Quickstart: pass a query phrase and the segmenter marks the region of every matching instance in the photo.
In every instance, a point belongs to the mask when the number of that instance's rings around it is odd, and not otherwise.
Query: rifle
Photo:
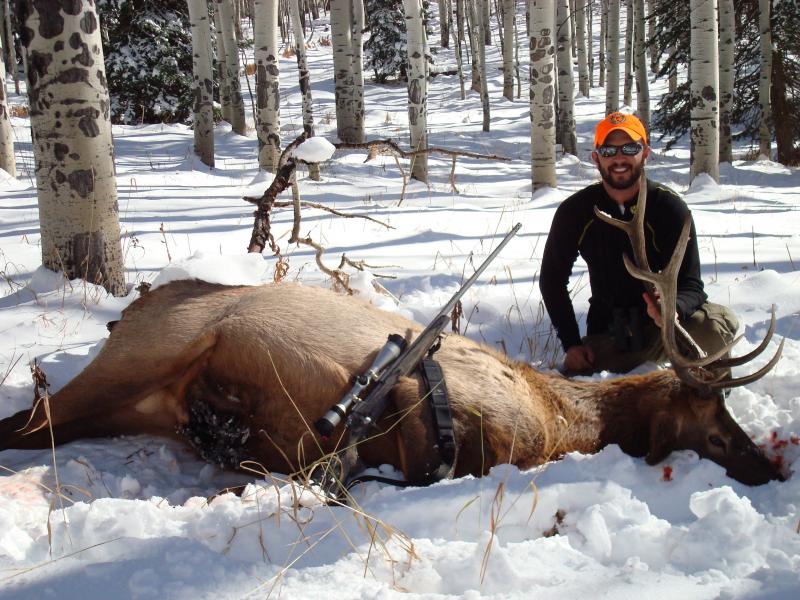
[[[401,377],[409,375],[418,365],[438,339],[450,320],[450,315],[456,304],[521,227],[521,223],[517,223],[472,275],[441,309],[429,324],[414,340],[410,345],[406,345],[404,338],[397,334],[391,334],[387,342],[365,374],[358,376],[351,390],[319,420],[314,425],[323,437],[328,437],[336,426],[346,417],[346,428],[350,434],[350,446],[352,447],[366,436],[370,427],[374,425],[385,411],[388,403],[388,394]],[[361,392],[371,386],[370,390],[364,398],[360,397]]]

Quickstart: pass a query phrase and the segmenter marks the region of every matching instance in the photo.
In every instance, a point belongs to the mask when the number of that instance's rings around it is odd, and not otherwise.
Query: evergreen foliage
[[[779,137],[787,136],[796,142],[790,152],[794,157],[780,156],[779,160],[797,161],[800,157],[800,45],[800,20],[796,0],[774,0],[771,19],[773,46],[773,73],[772,104],[785,100],[786,108],[773,129]],[[738,0],[734,3],[736,15],[735,77],[731,123],[734,139],[758,140],[760,113],[758,98],[759,80],[759,55],[758,0]],[[662,61],[658,76],[665,77],[674,69],[687,68],[689,63],[690,23],[689,11],[682,9],[680,2],[664,2],[659,4],[655,14],[658,23],[655,36],[647,42],[653,52],[661,53]],[[689,83],[683,81],[674,92],[664,94],[653,117],[653,129],[661,131],[660,140],[668,138],[664,148],[668,149],[690,130]],[[777,90],[774,83],[776,66],[783,69],[785,90]],[[676,47],[675,55],[667,56],[666,49]]]
[[[192,116],[192,54],[191,33],[186,0],[97,0],[102,29],[106,71],[111,99],[111,118],[114,123],[142,123],[187,122]]]
[[[373,71],[376,83],[384,83],[390,78],[405,79],[408,62],[405,17],[402,0],[365,0],[365,27],[369,30],[370,34],[364,45],[364,68]],[[426,32],[430,38],[432,32],[428,26],[430,19],[430,8],[427,0],[423,2]],[[434,63],[430,49],[426,55],[430,65]]]

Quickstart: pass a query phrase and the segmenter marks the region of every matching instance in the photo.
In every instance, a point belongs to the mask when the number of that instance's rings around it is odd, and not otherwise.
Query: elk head
[[[679,238],[668,265],[659,273],[651,272],[647,259],[644,232],[644,219],[647,191],[646,178],[642,171],[639,186],[638,206],[632,221],[626,222],[612,218],[595,208],[596,215],[604,221],[625,231],[630,238],[634,252],[635,264],[626,254],[622,257],[630,275],[646,283],[648,291],[658,296],[662,323],[661,336],[664,350],[681,384],[673,392],[669,411],[656,412],[651,422],[650,449],[646,457],[647,464],[655,464],[665,459],[673,449],[693,449],[702,457],[707,458],[723,466],[730,477],[749,485],[759,485],[775,479],[784,480],[780,472],[741,428],[726,409],[723,390],[746,385],[761,378],[773,368],[780,358],[784,343],[782,339],[775,354],[766,365],[754,373],[736,379],[728,377],[730,367],[745,365],[765,350],[775,331],[775,311],[773,307],[769,330],[759,346],[748,354],[728,359],[730,349],[741,340],[742,335],[708,357],[676,319],[677,280],[690,235],[691,216],[687,215]],[[694,359],[682,355],[677,341],[678,334],[694,354]]]

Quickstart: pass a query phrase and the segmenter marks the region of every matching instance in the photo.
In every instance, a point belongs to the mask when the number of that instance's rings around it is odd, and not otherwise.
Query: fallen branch
[[[260,197],[243,197],[245,201],[255,204],[254,221],[248,252],[262,253],[267,244],[279,259],[280,275],[276,269],[276,280],[282,279],[288,266],[281,254],[271,230],[271,213],[273,208],[293,208],[293,225],[289,242],[310,246],[315,250],[315,260],[321,271],[331,277],[337,286],[353,293],[349,285],[349,276],[341,269],[346,263],[358,269],[358,264],[343,258],[338,268],[332,269],[322,263],[323,246],[308,237],[300,238],[301,207],[314,208],[345,218],[362,218],[393,230],[390,225],[364,214],[348,214],[317,203],[301,201],[295,175],[297,164],[305,162],[292,156],[294,150],[308,138],[309,134],[305,131],[284,149],[279,158],[277,172],[272,182]],[[390,138],[360,143],[341,142],[333,145],[337,149],[368,149],[366,162],[381,153],[389,153],[393,155],[403,177],[403,189],[400,202],[404,199],[407,177],[397,157],[412,158],[417,155],[428,154],[441,154],[452,158],[452,165],[449,178],[453,191],[458,193],[455,184],[455,164],[458,156],[489,160],[510,161],[505,157],[433,147],[417,150],[404,150]],[[278,201],[277,196],[291,187],[293,192],[293,201]]]
[[[394,227],[388,224],[367,215],[361,214],[348,214],[315,202],[303,201],[299,201],[299,206],[306,208],[314,208],[345,218],[360,218],[371,221],[387,228],[388,229],[394,229]],[[286,208],[294,205],[294,202],[282,201],[277,201],[272,204],[278,208]],[[296,217],[298,213],[295,213]],[[292,243],[294,240],[290,240]]]
[[[465,151],[452,150],[439,147],[429,147],[417,150],[404,150],[397,143],[390,139],[382,139],[359,143],[341,142],[333,145],[338,149],[365,149],[369,151],[364,162],[368,162],[380,154],[392,154],[403,178],[403,186],[398,206],[403,202],[408,179],[399,162],[398,157],[407,158],[412,158],[418,155],[429,154],[439,154],[452,157],[452,165],[449,177],[449,181],[453,192],[457,194],[459,192],[455,184],[455,170],[457,157],[461,156],[468,158],[492,160],[507,162],[512,159],[503,156],[483,154]]]
[[[452,150],[439,147],[429,147],[417,150],[403,150],[397,143],[390,139],[380,139],[360,143],[340,142],[332,145],[338,149],[366,149],[370,150],[375,149],[378,151],[383,147],[404,158],[409,158],[417,155],[426,154],[440,154],[453,157],[463,156],[469,158],[493,160],[507,162],[511,160],[510,158],[497,155],[490,155],[457,150]],[[370,154],[365,162],[374,157],[374,154]]]

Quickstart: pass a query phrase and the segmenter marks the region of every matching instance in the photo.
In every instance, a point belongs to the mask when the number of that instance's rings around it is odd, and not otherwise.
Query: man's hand
[[[644,292],[643,297],[647,305],[647,315],[653,320],[657,327],[662,328],[662,321],[660,307],[660,299],[657,294],[652,295],[648,292]],[[676,311],[675,316],[675,322],[678,323],[678,314]]]
[[[564,361],[564,366],[568,372],[576,373],[589,372],[593,370],[595,359],[594,352],[588,346],[580,345],[574,345],[567,350]]]

